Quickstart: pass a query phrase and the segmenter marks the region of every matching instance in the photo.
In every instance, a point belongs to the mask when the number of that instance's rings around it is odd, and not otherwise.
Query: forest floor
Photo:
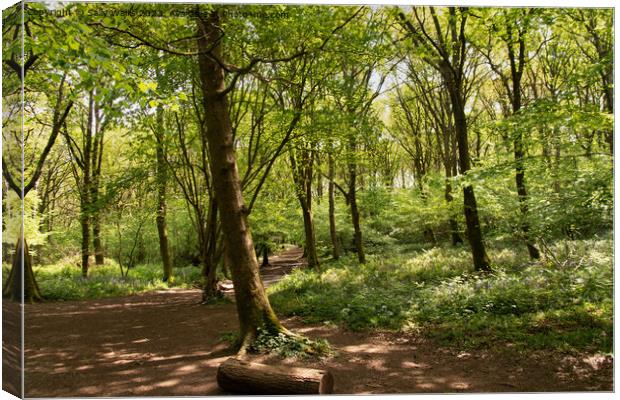
[[[200,290],[173,289],[132,296],[81,301],[54,302],[26,305],[25,381],[27,397],[150,396],[211,395],[224,394],[216,385],[217,366],[233,354],[226,339],[236,331],[238,325],[234,303],[200,305]],[[435,392],[519,392],[613,390],[613,358],[602,355],[553,351],[520,352],[503,344],[493,348],[467,352],[438,345],[432,341],[414,335],[394,332],[353,332],[334,326],[304,324],[299,318],[287,318],[282,321],[288,328],[313,338],[326,338],[337,353],[323,360],[282,359],[274,355],[257,355],[252,357],[260,362],[307,366],[332,370],[335,380],[335,392],[361,394]],[[294,249],[271,260],[272,266],[262,271],[267,285],[291,270],[302,265],[299,250]],[[4,301],[5,319],[17,311],[16,304]],[[5,344],[9,338],[5,330]]]

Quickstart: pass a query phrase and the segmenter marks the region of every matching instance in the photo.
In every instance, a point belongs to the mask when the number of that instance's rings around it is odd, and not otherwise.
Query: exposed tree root
[[[258,329],[247,333],[239,338],[237,357],[245,358],[250,353],[276,353],[283,357],[290,357],[323,356],[331,353],[331,349],[328,343],[323,340],[313,340],[302,335],[293,332],[281,326],[276,329]]]

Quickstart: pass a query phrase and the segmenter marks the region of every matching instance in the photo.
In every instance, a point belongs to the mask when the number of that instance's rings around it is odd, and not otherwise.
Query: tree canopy
[[[166,285],[174,286],[179,271],[191,265],[206,304],[221,298],[221,281],[233,280],[241,330],[241,349],[248,349],[264,330],[294,337],[278,320],[260,277],[260,270],[283,245],[301,246],[309,267],[325,283],[326,269],[341,257],[361,269],[401,245],[432,249],[467,245],[467,271],[488,275],[502,269],[501,245],[527,253],[522,263],[557,261],[551,242],[588,239],[613,228],[613,38],[612,9],[452,7],[83,3],[24,3],[3,11],[3,226],[5,247],[24,253],[28,240],[35,271],[57,262],[79,272],[84,286],[95,272],[113,263],[124,280],[140,265],[153,265]],[[35,283],[39,273],[27,273],[24,289],[29,301],[50,295]],[[20,298],[14,270],[5,283],[4,295]],[[23,205],[25,224],[21,231],[19,207]]]

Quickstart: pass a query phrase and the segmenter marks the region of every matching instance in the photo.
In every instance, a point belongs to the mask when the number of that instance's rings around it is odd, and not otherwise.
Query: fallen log
[[[247,361],[232,357],[228,359],[218,367],[217,380],[218,384],[223,390],[234,393],[245,394],[279,395],[306,394],[330,394],[333,390],[333,376],[329,371],[306,368],[277,366],[272,366]]]

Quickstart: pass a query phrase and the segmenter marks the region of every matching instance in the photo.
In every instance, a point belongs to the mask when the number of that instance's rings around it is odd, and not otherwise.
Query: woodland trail
[[[25,306],[26,340],[25,347],[26,397],[152,396],[209,395],[226,394],[217,387],[216,374],[218,365],[234,354],[225,338],[235,332],[238,326],[234,303],[200,305],[201,292],[197,290],[167,290],[132,296],[83,301],[51,302]],[[254,356],[255,361],[331,369],[335,379],[335,393],[346,394],[473,392],[512,392],[613,390],[612,357],[595,354],[567,354],[549,351],[518,352],[504,345],[489,349],[468,352],[441,346],[412,334],[385,332],[352,332],[333,325],[307,324],[295,317],[282,319],[286,327],[310,337],[327,339],[336,351],[335,355],[323,360],[283,360],[275,356]],[[267,286],[303,263],[299,248],[271,258],[271,266],[261,271]],[[3,310],[7,316],[18,311],[15,303],[3,302]]]
[[[303,258],[303,249],[299,247],[292,247],[279,254],[269,258],[270,265],[261,268],[260,270],[263,283],[265,287],[268,287],[275,283],[291,272],[294,269],[305,267],[307,266],[307,261]]]
[[[303,249],[296,246],[288,248],[280,253],[269,257],[269,265],[260,268],[260,275],[265,288],[270,286],[278,281],[288,274],[294,269],[305,267],[307,263],[303,256]],[[232,281],[228,280],[221,282],[220,286],[225,294],[232,296],[234,291]],[[261,261],[259,258],[259,266]]]

